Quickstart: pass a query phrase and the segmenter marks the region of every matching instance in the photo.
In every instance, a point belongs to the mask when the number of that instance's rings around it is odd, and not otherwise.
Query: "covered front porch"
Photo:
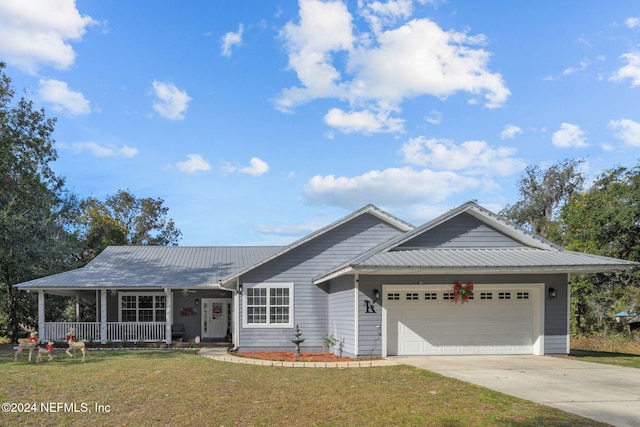
[[[196,336],[204,340],[231,340],[236,328],[233,313],[234,292],[216,288],[199,289],[153,288],[125,289],[74,289],[38,290],[38,328],[40,341],[63,341],[72,327],[75,332],[76,340],[100,343],[121,343],[161,342],[170,344],[175,340],[193,340]],[[75,299],[75,321],[59,321],[45,317],[48,295],[61,295]],[[92,306],[81,314],[81,304],[86,308],[87,302]]]

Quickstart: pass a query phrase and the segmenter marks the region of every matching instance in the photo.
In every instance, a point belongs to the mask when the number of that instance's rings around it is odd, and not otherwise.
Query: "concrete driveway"
[[[393,361],[414,366],[524,399],[556,408],[571,413],[617,426],[640,427],[640,369],[625,368],[602,364],[584,362],[562,357],[535,356],[420,356],[418,357],[388,357]]]

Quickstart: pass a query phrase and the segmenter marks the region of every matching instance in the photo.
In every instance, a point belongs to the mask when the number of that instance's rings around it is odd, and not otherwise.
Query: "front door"
[[[225,338],[227,335],[229,320],[229,312],[228,308],[230,299],[225,299],[203,298],[201,303],[202,307],[201,311],[202,315],[201,320],[201,338]]]

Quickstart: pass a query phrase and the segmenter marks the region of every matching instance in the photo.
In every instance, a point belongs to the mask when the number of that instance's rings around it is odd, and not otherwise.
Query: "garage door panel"
[[[387,316],[387,353],[391,355],[472,354],[529,354],[533,353],[534,307],[534,299],[520,300],[511,299],[499,300],[473,301],[463,304],[454,304],[451,300],[395,300],[385,305]]]

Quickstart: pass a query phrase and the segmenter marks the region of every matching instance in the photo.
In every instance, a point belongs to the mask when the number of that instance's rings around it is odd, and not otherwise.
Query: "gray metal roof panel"
[[[639,263],[600,256],[569,251],[561,249],[552,249],[548,250],[522,247],[523,248],[471,248],[467,249],[455,248],[441,248],[400,250],[378,253],[332,270],[314,278],[313,283],[319,283],[346,274],[426,274],[467,272],[472,271],[476,273],[523,273],[527,272],[544,273],[548,272],[581,274],[624,270],[639,266]]]
[[[597,266],[605,266],[632,267],[639,264],[633,262],[594,255],[562,250],[544,250],[532,248],[498,248],[494,249],[423,249],[385,252],[376,254],[352,266],[361,267],[470,267],[543,267],[548,266],[574,268]]]
[[[105,249],[102,253],[83,268],[37,279],[17,285],[21,289],[81,287],[87,288],[124,287],[170,287],[191,288],[211,286],[277,252],[282,247],[268,246],[245,246],[197,247],[165,246],[113,246]]]

